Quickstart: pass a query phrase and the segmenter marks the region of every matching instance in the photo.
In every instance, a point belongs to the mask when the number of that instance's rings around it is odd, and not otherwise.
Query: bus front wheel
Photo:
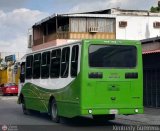
[[[56,122],[57,124],[60,120],[60,117],[58,115],[57,105],[55,100],[52,100],[51,104],[51,108],[50,112],[52,121]]]

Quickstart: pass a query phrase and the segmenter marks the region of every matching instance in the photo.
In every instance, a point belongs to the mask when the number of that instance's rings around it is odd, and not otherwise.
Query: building
[[[28,52],[0,52],[0,59],[1,57],[4,61],[6,56],[15,55],[16,62],[17,61],[18,61]]]
[[[129,39],[140,40],[155,37],[160,36],[160,13],[152,13],[147,11],[139,10],[138,11],[134,10],[121,10],[117,11],[117,10],[113,13],[116,14],[116,38],[119,39]]]
[[[58,45],[77,40],[82,39],[87,39],[89,38],[94,39],[98,38],[103,39],[114,39],[116,38],[115,23],[115,19],[113,16],[109,15],[97,14],[99,15],[91,14],[63,14],[61,15],[55,15],[48,18],[38,23],[36,23],[33,27],[33,45],[32,49],[35,50],[51,46]]]
[[[160,106],[160,37],[153,37],[155,38],[151,38],[143,40],[142,39],[143,54],[143,58],[144,80],[144,106],[150,107],[154,107],[159,108]]]
[[[113,9],[102,10],[98,11],[81,13],[59,14],[55,14],[42,20],[41,21],[34,24],[32,28],[32,33],[30,33],[29,38],[29,47],[31,47],[33,51],[52,46],[63,44],[81,39],[119,39],[138,40],[145,39],[158,36],[160,35],[160,13],[152,13],[148,11],[142,10],[126,10],[113,8]]]
[[[14,83],[18,85],[20,73],[20,66],[19,68],[18,64],[13,64],[12,62],[8,62],[8,66],[6,68],[0,69],[0,85],[2,85],[8,83]]]

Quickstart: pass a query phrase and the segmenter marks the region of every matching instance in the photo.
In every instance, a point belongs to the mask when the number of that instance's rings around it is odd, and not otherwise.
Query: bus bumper
[[[89,109],[82,109],[81,112],[82,115],[98,115],[113,114],[117,114],[128,115],[139,114],[143,114],[144,113],[144,109],[142,108],[118,108],[108,109],[104,108],[106,109],[102,108],[98,109],[92,108],[94,109],[91,108]]]

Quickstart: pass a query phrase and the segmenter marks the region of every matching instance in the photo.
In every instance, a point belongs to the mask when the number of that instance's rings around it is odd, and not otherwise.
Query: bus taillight
[[[138,73],[136,72],[132,72],[134,73],[125,73],[125,78],[128,79],[137,79],[138,77]]]
[[[103,74],[100,72],[92,72],[90,73],[89,73],[88,77],[91,78],[95,79],[94,78],[102,79],[103,78]]]

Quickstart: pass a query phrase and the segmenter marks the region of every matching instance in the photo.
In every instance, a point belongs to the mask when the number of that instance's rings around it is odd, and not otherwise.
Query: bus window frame
[[[29,55],[26,57],[25,70],[25,79],[32,79],[33,77],[33,55]],[[28,57],[32,57],[32,61],[31,59],[30,62],[31,60],[30,65],[31,66],[27,67],[27,59]],[[31,69],[31,76],[29,78],[27,75],[27,70],[30,69]]]
[[[79,64],[79,60],[80,50],[80,46],[78,45],[73,45],[71,51],[70,65],[70,74],[71,78],[73,78],[77,77],[78,73],[78,70],[79,66],[78,68]],[[73,62],[72,59],[72,55],[73,49],[74,47],[78,47],[78,51],[77,49],[75,54],[78,52],[77,56],[73,56],[75,57],[73,58],[77,57],[77,61],[76,61],[75,60],[75,58]],[[77,65],[76,75],[74,77],[72,74],[72,64],[75,63],[76,62],[76,63]]]
[[[41,64],[40,71],[41,73],[40,78],[43,79],[48,79],[50,76],[50,69],[51,55],[51,51],[44,51],[46,52],[42,52],[41,55]],[[42,76],[44,75],[43,72],[44,69],[42,69],[42,68],[46,67],[45,68],[48,67],[48,71],[47,74],[48,72],[47,76]],[[46,58],[46,62],[47,63],[43,64],[43,56],[45,53],[46,57],[45,60]],[[49,62],[48,64],[48,59],[47,54],[49,54]]]
[[[139,51],[136,45],[127,45],[119,44],[121,45],[107,44],[90,44],[88,47],[88,66],[89,68],[93,68],[96,69],[94,68],[101,69],[136,69],[138,66],[138,53]],[[93,45],[103,45],[107,46],[105,45],[110,46],[131,46],[136,48],[136,66],[134,67],[94,67],[90,66],[89,59],[89,50],[90,46],[92,46]]]
[[[22,62],[20,66],[20,83],[24,83],[26,78],[25,73],[26,75],[25,71],[25,68],[26,62]],[[23,74],[22,71],[22,66],[24,66],[23,70]]]
[[[69,77],[70,72],[69,74],[70,68],[70,57],[71,51],[70,46],[65,46],[67,47],[63,47],[61,53],[61,67],[60,76],[61,78],[65,78]],[[68,61],[68,70],[67,68],[68,72],[67,70],[67,75],[63,75],[62,74],[62,64],[66,64]],[[68,51],[65,51],[65,61],[63,61],[63,51],[65,48],[66,50],[69,49],[69,54],[68,55],[69,57],[67,62],[67,56],[66,58],[67,53],[66,52]],[[63,73],[64,74],[64,71]]]
[[[41,64],[42,58],[41,60],[42,54],[41,53],[37,53],[35,54],[34,53],[33,60],[33,79],[37,79],[41,78]],[[35,62],[39,62],[39,73],[40,71],[39,76],[34,77],[35,71],[34,73],[34,68],[35,64],[34,66]],[[38,56],[38,61],[36,58],[35,60],[35,55],[41,55],[39,56],[41,57]]]
[[[61,48],[56,48],[56,49],[51,50],[51,57],[50,57],[50,78],[53,78],[54,79],[54,78],[59,78],[61,76],[61,56],[62,56],[62,49]],[[55,76],[54,77],[51,75],[51,68],[53,68],[52,61],[57,58],[59,59],[59,73],[58,76]],[[56,51],[56,57],[53,57],[52,54],[53,52]],[[57,53],[57,51],[60,51],[60,54]],[[58,55],[59,55],[59,56]],[[57,57],[58,56],[58,57]]]

